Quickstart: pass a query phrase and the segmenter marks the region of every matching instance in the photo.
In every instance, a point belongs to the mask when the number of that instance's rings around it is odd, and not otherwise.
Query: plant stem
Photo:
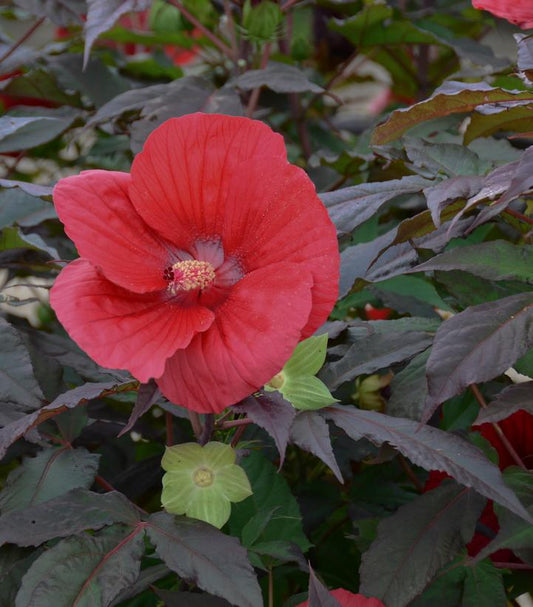
[[[204,419],[204,425],[202,431],[199,441],[200,445],[205,445],[210,440],[214,427],[214,414],[205,414]]]
[[[245,426],[250,424],[253,422],[248,418],[240,418],[242,419],[237,419],[223,422],[218,425],[219,428],[223,429],[227,429],[235,427]]]
[[[1,63],[14,53],[18,47],[22,45],[40,26],[45,20],[45,17],[42,17],[35,22],[18,40],[14,42],[12,46],[2,55],[0,57],[0,63]]]
[[[173,420],[173,416],[170,412],[165,412],[166,437],[166,446],[170,446],[174,444],[174,437]]]
[[[224,0],[224,11],[227,19],[228,29],[233,57],[234,62],[236,63],[239,57],[239,48],[237,40],[236,31],[233,16],[230,5],[229,0]]]
[[[272,567],[268,567],[268,607],[274,607],[273,586],[273,572]]]
[[[493,421],[492,425],[498,436],[512,458],[518,466],[527,471],[527,468],[509,440],[505,435],[499,424]],[[470,387],[476,399],[482,408],[486,408],[487,404],[481,392],[476,384],[471,384]]]
[[[533,225],[533,218],[531,218],[523,214],[513,210],[513,209],[508,208],[504,210],[504,214],[505,213],[513,217],[530,225]]]
[[[202,435],[203,429],[199,414],[193,411],[188,412],[190,422],[193,429],[194,435],[198,441]]]
[[[246,113],[247,117],[252,118],[258,102],[261,89],[261,87],[256,87],[252,92],[248,104],[247,111]],[[268,42],[264,46],[260,64],[260,69],[265,69],[269,59],[272,45],[272,43]]]
[[[235,448],[236,446],[239,442],[248,424],[244,425],[240,425],[237,429],[232,439],[230,444],[232,448]],[[236,420],[239,421],[246,421],[244,420]]]
[[[403,455],[399,454],[398,456],[400,464],[402,468],[406,474],[413,484],[416,489],[419,493],[423,493],[424,488],[422,484]]]
[[[299,1],[300,0],[287,0],[287,2],[281,7],[281,11],[285,12]]]
[[[176,0],[165,0],[170,4],[176,7],[186,19],[192,23],[197,28],[201,31],[203,35],[207,38],[226,56],[231,60],[234,60],[232,49],[216,36],[193,15],[179,2]]]
[[[526,570],[533,571],[533,566],[525,563],[520,563],[498,562],[494,562],[493,560],[492,564],[497,568],[503,568],[513,570]]]

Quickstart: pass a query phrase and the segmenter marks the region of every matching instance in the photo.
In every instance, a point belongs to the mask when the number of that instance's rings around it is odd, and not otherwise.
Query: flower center
[[[284,384],[285,382],[285,376],[283,372],[284,371],[281,371],[275,375],[266,385],[275,390],[279,390]]]
[[[201,467],[196,469],[193,475],[193,481],[197,486],[202,487],[207,487],[213,484],[214,480],[214,476],[213,472],[209,469],[205,467]]]
[[[175,263],[164,271],[164,278],[169,281],[168,289],[174,296],[180,291],[191,291],[197,289],[204,289],[210,286],[216,278],[215,270],[209,262],[196,260],[187,260]]]

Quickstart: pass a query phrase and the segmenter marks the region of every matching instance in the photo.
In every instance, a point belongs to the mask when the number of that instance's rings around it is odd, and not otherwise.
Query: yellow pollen
[[[202,487],[207,487],[213,484],[214,480],[214,475],[212,471],[205,467],[201,467],[196,469],[193,475],[193,481],[197,486]]]
[[[204,289],[211,285],[216,277],[215,271],[213,267],[209,262],[194,260],[186,260],[173,264],[172,269],[174,276],[168,287],[172,294],[176,294],[179,291],[189,291],[197,289]]]
[[[267,384],[270,387],[276,390],[278,390],[282,387],[285,382],[285,377],[283,371],[281,371],[275,375]]]

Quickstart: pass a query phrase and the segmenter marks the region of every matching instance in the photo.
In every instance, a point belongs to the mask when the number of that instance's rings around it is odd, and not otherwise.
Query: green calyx
[[[175,514],[183,514],[209,523],[220,529],[228,520],[231,512],[231,503],[241,501],[252,494],[251,486],[243,469],[235,463],[235,451],[228,445],[216,442],[211,442],[202,447],[196,443],[188,443],[167,447],[162,460],[162,467],[166,472],[163,478],[162,505],[169,512]]]
[[[308,338],[297,345],[291,357],[280,372],[273,377],[265,386],[266,391],[279,391],[296,409],[307,410],[319,409],[339,401],[331,395],[325,384],[315,376],[324,363],[326,355],[328,336],[325,334],[320,336]]]

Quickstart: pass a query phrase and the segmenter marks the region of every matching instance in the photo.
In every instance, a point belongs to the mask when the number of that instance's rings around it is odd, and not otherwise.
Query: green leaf
[[[412,127],[428,120],[456,113],[467,113],[482,105],[497,103],[524,101],[533,101],[533,92],[509,91],[499,88],[495,88],[483,82],[467,84],[459,82],[449,81],[443,85],[427,100],[415,104],[406,109],[394,111],[384,124],[378,126],[374,132],[372,141],[374,145],[383,145],[395,140]]]
[[[389,415],[407,418],[418,421],[420,419],[427,396],[426,364],[431,350],[427,349],[414,357],[405,368],[394,375],[390,385],[391,396],[387,402],[386,411]]]
[[[14,510],[0,517],[0,544],[7,542],[23,546],[36,546],[53,538],[74,535],[88,529],[96,530],[114,523],[122,523],[134,525],[139,521],[139,513],[123,495],[117,492],[98,494],[80,488],[75,489],[57,497],[21,510]]]
[[[363,556],[361,570],[361,593],[379,598],[389,607],[403,607],[422,591],[437,571],[457,554],[473,536],[477,519],[484,507],[486,501],[474,491],[458,486],[454,483],[447,483],[420,496],[412,502],[401,507],[393,514],[379,522],[377,538]]]
[[[234,505],[229,524],[232,535],[240,535],[247,521],[258,512],[278,508],[272,518],[266,526],[261,535],[261,541],[277,540],[281,538],[296,543],[304,553],[309,548],[310,544],[302,530],[302,520],[298,504],[283,476],[276,472],[276,468],[260,453],[254,452],[242,460],[241,464],[246,472],[252,486],[253,495],[242,502]]]
[[[22,577],[27,571],[32,563],[40,554],[40,550],[23,549],[13,545],[3,545],[0,549],[0,607],[13,607],[16,595],[20,586]]]
[[[24,459],[22,465],[12,471],[9,475],[6,483],[0,494],[0,510],[3,514],[38,504],[62,495],[75,488],[83,487],[87,488],[92,485],[98,467],[99,455],[90,453],[84,448],[75,449],[63,447],[58,448],[50,447],[39,452],[37,456]]]
[[[497,132],[504,131],[514,133],[520,132],[527,133],[531,132],[531,117],[533,110],[533,105],[519,105],[514,107],[510,105],[497,113],[490,112],[488,113],[474,112],[464,134],[464,141],[465,145],[469,144],[474,140],[481,137],[486,138]]]
[[[332,396],[328,388],[321,380],[316,377],[310,375],[292,378],[287,377],[283,386],[280,390],[285,398],[298,410],[313,410],[320,409],[339,401]]]
[[[79,115],[79,110],[67,107],[61,107],[56,109],[38,108],[38,112],[32,108],[22,108],[14,109],[0,117],[0,152],[10,152],[30,149],[54,139],[70,127]]]
[[[10,96],[30,98],[43,101],[43,105],[49,101],[58,105],[68,105],[81,106],[79,96],[70,95],[60,88],[53,75],[48,71],[40,69],[34,69],[23,75],[13,79],[2,89],[2,93]]]
[[[263,603],[260,589],[248,559],[246,551],[235,538],[225,535],[210,525],[182,517],[176,517],[160,512],[150,516],[146,524],[147,532],[156,549],[157,553],[169,568],[185,579],[194,582],[205,591],[228,600],[232,604],[241,607],[261,607]]]
[[[0,240],[0,251],[12,249],[27,248],[46,253],[51,259],[57,259],[60,257],[58,252],[54,247],[50,246],[43,240],[39,234],[35,233],[24,233],[19,227],[6,227],[1,231]]]
[[[231,607],[229,603],[223,599],[217,598],[204,593],[200,594],[188,592],[175,592],[159,589],[155,589],[157,594],[164,602],[165,607]]]
[[[281,8],[276,4],[269,0],[264,0],[252,7],[250,0],[246,0],[243,9],[242,25],[244,35],[253,41],[261,43],[262,42],[274,41],[283,20],[283,14]]]
[[[144,528],[140,526],[133,531],[127,527],[117,525],[98,532],[93,536],[86,535],[64,539],[41,555],[32,565],[22,580],[22,584],[16,599],[15,607],[96,607],[106,607],[120,591],[134,583],[139,574],[141,558],[144,552]]]
[[[284,365],[283,370],[288,379],[302,375],[315,375],[320,369],[324,363],[326,356],[328,337],[327,332],[322,335],[311,337],[300,342],[294,350],[288,362]]]
[[[465,567],[466,575],[464,581],[463,595],[462,600],[461,607],[499,607],[506,604],[507,600],[502,570],[495,567],[490,560],[479,563],[472,567]]]

